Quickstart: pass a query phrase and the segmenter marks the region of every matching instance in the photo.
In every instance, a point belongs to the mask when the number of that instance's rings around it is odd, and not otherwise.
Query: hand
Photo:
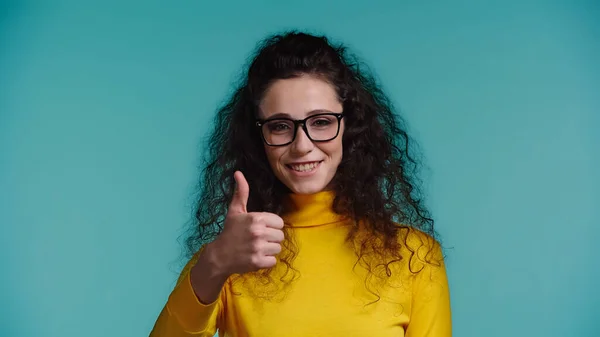
[[[283,219],[276,214],[263,212],[247,212],[247,204],[249,196],[249,186],[242,172],[236,171],[234,176],[236,183],[236,189],[225,219],[223,231],[211,245],[220,268],[226,275],[246,273],[276,266],[276,255],[281,252],[281,243],[284,239],[283,229],[284,225]]]

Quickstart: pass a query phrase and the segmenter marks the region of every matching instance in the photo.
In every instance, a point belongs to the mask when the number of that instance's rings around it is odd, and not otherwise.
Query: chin
[[[314,194],[326,190],[327,184],[322,177],[315,177],[312,179],[301,178],[299,179],[294,179],[293,177],[285,176],[282,180],[292,193],[297,194]]]
[[[295,185],[288,186],[292,192],[292,193],[299,194],[314,194],[322,191],[326,188],[320,184],[293,184]]]

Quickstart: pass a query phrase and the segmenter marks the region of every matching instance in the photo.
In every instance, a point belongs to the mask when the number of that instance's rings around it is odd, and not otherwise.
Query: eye
[[[314,127],[326,127],[332,124],[333,122],[331,119],[323,117],[317,119],[312,121],[310,125]]]
[[[267,127],[270,132],[284,132],[290,130],[291,128],[289,124],[289,123],[284,122],[280,121],[274,121],[272,122],[267,124]]]
[[[323,119],[315,121],[315,125],[329,125],[331,122],[330,121],[325,119]]]

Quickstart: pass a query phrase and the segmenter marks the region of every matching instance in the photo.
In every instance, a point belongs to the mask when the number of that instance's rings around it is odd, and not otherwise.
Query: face
[[[343,117],[340,121],[340,130],[338,136],[332,140],[325,142],[314,142],[309,139],[302,127],[298,127],[295,140],[290,144],[283,146],[270,146],[265,143],[265,151],[271,167],[276,177],[294,193],[301,194],[311,194],[326,190],[333,178],[341,161],[343,152],[342,139],[344,128],[344,122]],[[290,118],[296,120],[304,119],[312,115],[329,112],[336,113],[341,113],[343,108],[334,88],[328,83],[315,77],[306,75],[300,77],[275,81],[267,90],[259,106],[261,119],[268,119],[278,117]]]

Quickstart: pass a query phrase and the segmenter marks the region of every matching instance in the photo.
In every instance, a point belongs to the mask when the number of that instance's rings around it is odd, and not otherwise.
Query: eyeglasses
[[[295,139],[297,134],[298,126],[302,126],[302,128],[309,139],[314,142],[326,142],[334,139],[338,136],[340,128],[340,121],[343,117],[343,113],[320,113],[308,117],[302,120],[295,120],[287,118],[275,118],[264,120],[257,120],[256,125],[260,128],[262,137],[265,143],[270,146],[284,146],[292,143]]]

